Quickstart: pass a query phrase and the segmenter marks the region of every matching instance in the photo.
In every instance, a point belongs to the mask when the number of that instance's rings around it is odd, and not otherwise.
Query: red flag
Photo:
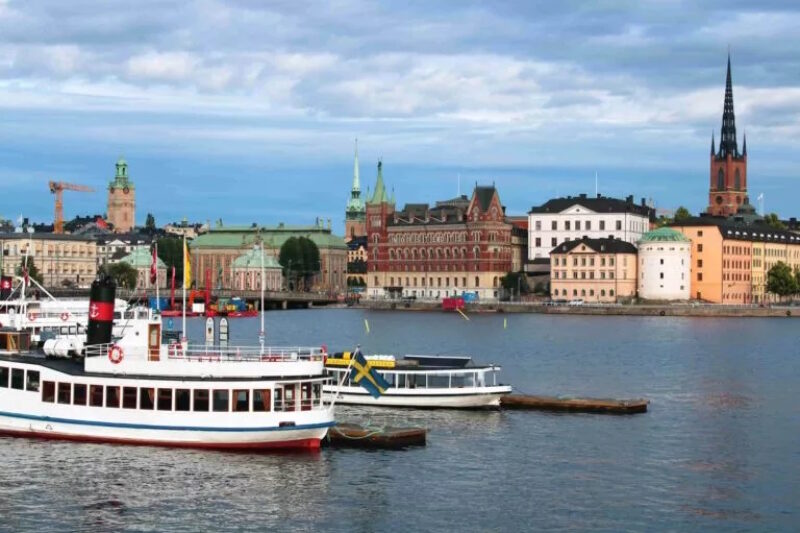
[[[150,280],[151,284],[155,284],[157,280],[157,245],[155,244],[151,247],[152,253],[152,261],[150,269]]]

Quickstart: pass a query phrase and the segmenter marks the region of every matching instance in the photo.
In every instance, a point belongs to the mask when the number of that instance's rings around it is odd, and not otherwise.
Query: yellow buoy
[[[369,324],[367,319],[365,317],[364,321],[366,333],[368,334],[370,333],[370,329]]]
[[[507,318],[504,318],[504,323],[503,321],[504,326],[503,324],[504,329],[507,329]]]

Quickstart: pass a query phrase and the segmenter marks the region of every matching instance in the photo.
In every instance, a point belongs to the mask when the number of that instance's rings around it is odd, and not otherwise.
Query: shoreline
[[[701,317],[714,317],[793,318],[800,317],[800,307],[759,307],[679,304],[673,305],[634,304],[600,305],[596,304],[570,305],[547,305],[540,303],[500,302],[485,303],[467,303],[463,309],[464,313],[528,313],[562,315],[642,316]],[[351,307],[360,309],[373,310],[425,311],[454,312],[443,310],[441,302],[374,300],[359,303]]]

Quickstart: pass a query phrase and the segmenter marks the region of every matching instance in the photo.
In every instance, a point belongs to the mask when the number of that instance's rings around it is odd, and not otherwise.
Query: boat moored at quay
[[[54,359],[38,354],[12,353],[9,349],[0,355],[0,433],[19,436],[98,442],[224,449],[261,449],[288,448],[317,449],[334,421],[332,407],[323,401],[322,387],[327,378],[324,372],[325,353],[322,348],[285,347],[193,346],[184,341],[163,343],[160,315],[151,313],[147,319],[131,321],[123,337],[112,341],[110,306],[90,321],[84,359]]]
[[[338,403],[344,404],[395,407],[440,408],[499,408],[501,397],[512,392],[512,387],[497,382],[497,376],[502,368],[496,365],[475,365],[471,357],[461,356],[407,355],[401,358],[390,355],[374,355],[365,357],[371,367],[381,375],[389,386],[383,393],[377,396],[370,395],[363,387],[354,381],[351,370],[353,355],[349,351],[331,355],[326,362],[326,369],[333,379],[324,385],[324,394],[329,398],[338,397]]]

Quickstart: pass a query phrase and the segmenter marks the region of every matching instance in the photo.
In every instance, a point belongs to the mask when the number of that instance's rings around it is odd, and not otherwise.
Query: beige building
[[[137,289],[155,289],[156,283],[161,290],[167,288],[167,268],[165,263],[159,258],[157,258],[157,279],[155,283],[151,282],[150,277],[152,262],[152,253],[150,249],[141,247],[135,249],[128,255],[119,260],[120,263],[126,263],[137,270]]]
[[[265,250],[263,252],[256,247],[239,256],[233,263],[233,288],[239,290],[258,291],[262,290],[262,273],[263,275],[263,287],[265,291],[279,291],[283,289],[282,267],[274,256]]]
[[[9,234],[0,234],[0,248],[2,248],[2,273],[12,277],[26,255],[32,258],[35,266],[41,274],[45,287],[63,288],[68,286],[89,287],[96,276],[97,270],[97,244],[92,238],[69,234],[35,233],[13,233]]]
[[[553,300],[581,300],[585,302],[600,302],[611,303],[636,296],[637,284],[637,250],[633,244],[617,239],[604,238],[600,239],[583,238],[562,243],[552,250],[550,255],[551,271],[551,296]]]

